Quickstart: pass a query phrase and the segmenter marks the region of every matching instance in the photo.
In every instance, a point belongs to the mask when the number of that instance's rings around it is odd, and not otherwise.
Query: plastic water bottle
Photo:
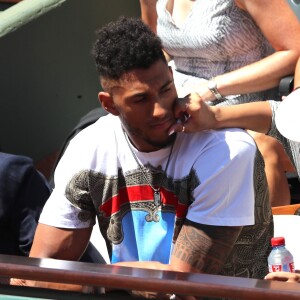
[[[294,266],[294,262],[293,257],[289,250],[286,249],[285,244],[285,238],[283,237],[275,237],[271,239],[272,250],[269,255],[268,260],[269,272],[277,272],[281,271],[288,272],[293,272],[295,271]]]

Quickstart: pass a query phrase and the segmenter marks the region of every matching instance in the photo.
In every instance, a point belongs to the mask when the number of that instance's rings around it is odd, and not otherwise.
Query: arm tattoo
[[[216,274],[218,273],[225,262],[233,247],[238,237],[242,227],[216,226],[205,225],[196,223],[186,220],[180,232],[176,242],[172,256],[186,265],[190,265],[190,271],[205,273]]]

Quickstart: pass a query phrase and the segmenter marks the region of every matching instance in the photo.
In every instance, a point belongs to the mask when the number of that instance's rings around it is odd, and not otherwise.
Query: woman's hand
[[[180,132],[191,133],[205,130],[225,128],[239,128],[251,130],[266,134],[269,130],[271,126],[272,116],[272,111],[268,101],[260,101],[229,106],[209,106],[197,93],[193,93],[183,98],[177,99],[174,109],[174,114],[177,121],[170,129],[169,134],[176,132]]]
[[[300,276],[299,271],[294,272],[296,273],[286,272],[272,272],[266,275],[265,278],[267,280],[285,281],[286,282],[300,283]]]
[[[179,132],[183,131],[187,133],[191,133],[200,131],[204,130],[215,129],[217,124],[216,115],[218,108],[214,106],[210,106],[200,97],[198,93],[192,93],[183,98],[179,98],[176,103],[174,110],[175,116],[178,121],[170,130],[170,135],[174,132]]]

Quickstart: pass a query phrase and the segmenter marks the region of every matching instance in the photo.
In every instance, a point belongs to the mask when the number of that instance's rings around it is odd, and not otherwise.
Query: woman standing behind
[[[262,1],[257,0],[140,0],[142,18],[162,39],[165,51],[171,58],[170,64],[173,68],[174,79],[180,97],[195,91],[205,101],[212,105],[229,105],[269,99],[280,100],[277,87],[281,78],[294,72],[297,59],[300,55],[300,26],[299,22],[285,0]],[[252,133],[265,160],[265,168],[270,191],[270,201],[273,206],[288,204],[291,200],[285,171],[290,169],[289,161],[284,159],[283,150],[280,144],[270,137],[256,133]]]

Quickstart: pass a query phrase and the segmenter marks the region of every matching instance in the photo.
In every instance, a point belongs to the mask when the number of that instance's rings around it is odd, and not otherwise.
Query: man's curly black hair
[[[152,32],[150,28],[137,18],[121,17],[117,21],[109,23],[96,32],[97,38],[92,50],[92,53],[95,59],[97,72],[99,73],[100,77],[117,80],[124,74],[134,69],[141,68],[147,69],[149,67],[155,62],[160,59],[166,62],[162,49],[162,44],[159,38]]]

